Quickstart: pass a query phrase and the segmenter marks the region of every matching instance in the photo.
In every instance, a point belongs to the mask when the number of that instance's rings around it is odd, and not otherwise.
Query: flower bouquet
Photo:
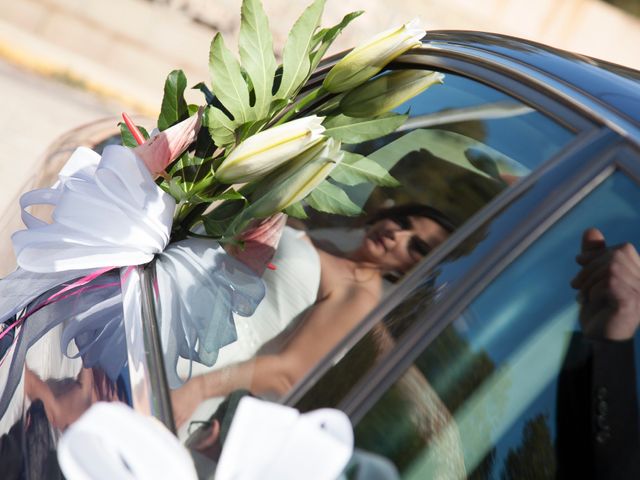
[[[309,81],[333,41],[361,12],[352,12],[331,28],[319,27],[325,0],[315,0],[293,25],[279,66],[276,61],[267,19],[259,0],[242,1],[238,62],[218,33],[212,40],[209,58],[210,81],[195,86],[204,96],[204,105],[189,105],[183,96],[188,82],[182,70],[172,71],[167,78],[155,135],[125,119],[121,126],[123,146],[108,146],[102,155],[80,147],[63,168],[54,187],[26,193],[20,200],[26,229],[13,236],[19,269],[0,283],[0,322],[7,326],[0,336],[19,329],[12,352],[9,374],[0,397],[0,412],[4,412],[19,382],[27,349],[53,327],[63,324],[63,350],[76,350],[85,367],[100,365],[111,378],[117,376],[127,362],[127,339],[138,326],[126,323],[136,296],[127,289],[136,266],[150,264],[155,268],[155,289],[161,341],[171,387],[182,383],[174,368],[179,357],[213,366],[220,348],[236,340],[233,313],[249,317],[265,294],[260,275],[277,245],[285,214],[305,219],[307,208],[339,215],[357,216],[361,211],[342,188],[366,182],[384,186],[397,186],[397,181],[378,162],[350,151],[349,146],[393,133],[408,117],[392,111],[403,102],[444,79],[441,73],[412,70],[382,71],[391,60],[419,44],[425,33],[414,21],[380,34],[332,65],[321,86]],[[51,224],[30,215],[28,206],[41,203],[55,205]]]

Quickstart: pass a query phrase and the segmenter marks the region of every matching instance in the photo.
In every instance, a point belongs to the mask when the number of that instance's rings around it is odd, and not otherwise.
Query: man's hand
[[[598,229],[590,228],[583,233],[581,253],[575,259],[583,268],[571,282],[572,287],[579,290],[582,302],[581,323],[586,336],[603,339],[616,340],[626,340],[632,338],[640,323],[640,257],[634,246],[628,243],[612,247],[607,247],[602,233]]]

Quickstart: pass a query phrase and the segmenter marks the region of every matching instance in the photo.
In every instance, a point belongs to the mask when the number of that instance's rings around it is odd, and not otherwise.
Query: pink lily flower
[[[183,153],[190,144],[194,142],[201,125],[202,108],[198,113],[160,133],[141,144],[133,149],[135,153],[146,165],[152,175],[157,176],[162,174],[168,165]]]
[[[270,262],[274,255],[280,240],[288,216],[282,213],[278,213],[267,218],[255,220],[238,238],[244,243],[244,247],[231,247],[228,252],[246,265],[259,275],[262,275],[266,267],[273,270],[276,268]]]

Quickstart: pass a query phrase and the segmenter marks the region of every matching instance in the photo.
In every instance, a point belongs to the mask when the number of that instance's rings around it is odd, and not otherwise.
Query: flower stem
[[[305,108],[311,104],[329,93],[321,86],[316,89],[312,91],[289,109],[271,126],[275,126],[280,125],[286,122],[299,113]]]
[[[202,214],[210,204],[208,203],[203,203],[193,206],[192,209],[186,215],[183,220],[180,224],[182,230],[189,234],[191,229],[199,220],[199,219]]]

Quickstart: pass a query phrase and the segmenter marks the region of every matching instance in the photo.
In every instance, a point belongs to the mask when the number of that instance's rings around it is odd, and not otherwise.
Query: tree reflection
[[[501,476],[501,480],[538,480],[555,478],[556,468],[556,460],[552,437],[547,415],[540,414],[527,421],[523,429],[521,442],[519,446],[509,449]]]

